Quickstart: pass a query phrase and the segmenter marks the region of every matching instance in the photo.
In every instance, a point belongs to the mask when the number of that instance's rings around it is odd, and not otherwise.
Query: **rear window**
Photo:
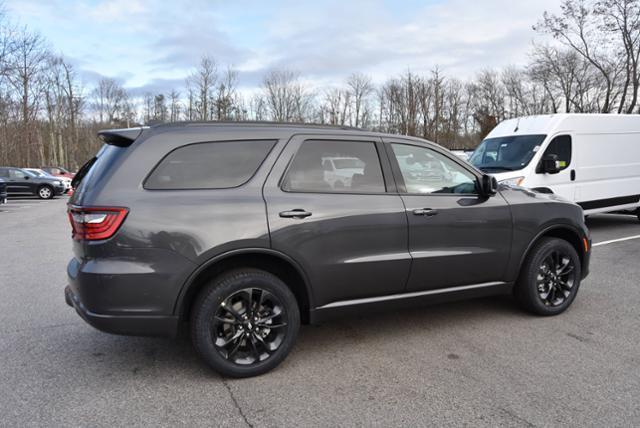
[[[115,162],[126,152],[127,148],[104,144],[95,157],[91,159],[81,167],[72,182],[72,186],[80,191],[92,189],[106,174],[112,167]]]
[[[254,140],[250,141],[211,142],[191,144],[181,147],[171,152],[158,164],[147,178],[144,187],[151,190],[180,189],[216,189],[237,187],[247,182],[255,173],[275,144],[274,140]]]

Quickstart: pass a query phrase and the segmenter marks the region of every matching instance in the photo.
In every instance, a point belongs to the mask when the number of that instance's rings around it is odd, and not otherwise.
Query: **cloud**
[[[183,86],[184,88],[184,79],[176,78],[178,79],[166,79],[158,78],[160,79],[155,79],[141,86],[133,87],[128,87],[126,88],[129,94],[134,97],[140,97],[147,93],[156,94],[169,94],[173,90],[180,92],[184,95]]]
[[[49,0],[7,0],[9,8],[20,20],[47,37],[55,49],[76,60],[79,72],[91,83],[104,75],[117,78],[134,91],[166,92],[174,87],[182,88],[185,77],[198,63],[203,53],[212,56],[223,70],[229,63],[238,70],[240,88],[259,87],[265,72],[277,68],[288,68],[299,72],[307,80],[319,85],[339,85],[352,72],[363,72],[381,81],[410,69],[418,73],[426,73],[438,64],[447,75],[466,78],[483,69],[525,63],[533,37],[538,37],[531,28],[545,10],[557,10],[558,0],[537,0],[533,2],[516,2],[504,0],[401,0],[319,0],[312,2],[289,0],[270,2],[231,2],[219,0],[179,0],[159,3],[152,0]]]
[[[160,71],[173,69],[177,67],[184,68],[196,67],[203,55],[209,55],[221,64],[240,63],[247,58],[248,53],[236,47],[227,39],[225,35],[215,29],[209,28],[206,33],[199,33],[196,40],[193,34],[184,31],[162,35],[158,40],[151,43],[150,48],[158,53],[146,64],[153,66],[153,71]]]

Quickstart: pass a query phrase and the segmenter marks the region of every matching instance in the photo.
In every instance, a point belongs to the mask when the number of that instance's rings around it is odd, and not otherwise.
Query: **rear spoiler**
[[[97,135],[104,143],[121,147],[128,147],[139,137],[142,132],[146,127],[136,127],[134,128],[113,129],[107,130],[99,131]]]

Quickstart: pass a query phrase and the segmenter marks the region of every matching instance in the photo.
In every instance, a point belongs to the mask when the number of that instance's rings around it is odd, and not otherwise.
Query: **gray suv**
[[[212,368],[226,376],[243,377],[261,374],[277,366],[291,350],[301,323],[313,323],[348,311],[383,310],[463,298],[511,293],[524,308],[538,315],[557,315],[572,305],[581,281],[588,274],[590,240],[580,207],[554,196],[501,185],[439,146],[420,139],[335,127],[253,123],[188,123],[99,132],[105,146],[75,175],[76,190],[68,205],[75,255],[68,265],[69,286],[65,290],[66,301],[91,325],[106,332],[134,335],[176,335],[182,324],[188,325],[195,349]],[[350,159],[347,178],[332,180],[326,167],[326,159]]]

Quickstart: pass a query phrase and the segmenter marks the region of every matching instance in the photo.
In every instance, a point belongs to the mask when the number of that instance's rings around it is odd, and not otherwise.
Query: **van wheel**
[[[566,241],[558,238],[543,238],[536,244],[527,257],[521,271],[520,276],[514,289],[515,296],[520,305],[526,310],[535,314],[547,316],[560,314],[571,305],[577,294],[581,278],[581,269],[580,260],[574,247]]]
[[[236,378],[256,376],[269,371],[281,363],[289,353],[295,342],[300,324],[300,314],[296,299],[286,284],[277,277],[267,272],[256,269],[240,269],[231,271],[212,280],[197,297],[191,312],[191,331],[192,341],[196,350],[209,366],[222,375]]]
[[[43,185],[38,188],[37,192],[37,196],[41,199],[52,199],[54,195],[54,191],[51,187],[47,185]]]

